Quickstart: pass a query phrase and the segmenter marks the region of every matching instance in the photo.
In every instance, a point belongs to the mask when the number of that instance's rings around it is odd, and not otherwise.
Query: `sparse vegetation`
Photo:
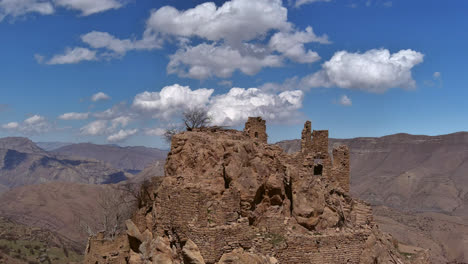
[[[200,128],[208,126],[211,122],[212,120],[205,108],[194,108],[192,109],[187,111],[183,113],[183,121],[186,127],[187,131],[191,131],[195,128]]]
[[[285,242],[285,239],[283,235],[275,233],[267,233],[263,236],[265,236],[266,240],[274,246],[277,246]]]
[[[204,108],[194,108],[184,112],[182,120],[184,124],[187,131],[191,131],[196,128],[202,128],[207,126],[212,122],[212,118]],[[163,137],[167,143],[171,143],[173,136],[183,131],[183,128],[177,127],[172,127],[165,130]]]

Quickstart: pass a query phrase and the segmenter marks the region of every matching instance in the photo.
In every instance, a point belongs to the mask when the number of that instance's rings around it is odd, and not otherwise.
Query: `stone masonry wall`
[[[333,156],[332,179],[337,181],[340,186],[348,193],[350,189],[350,165],[349,148],[344,145],[333,148]]]
[[[266,122],[260,117],[249,117],[247,123],[246,121],[244,132],[246,132],[248,136],[252,138],[256,138],[263,143],[267,143],[267,139],[268,137],[266,131]]]
[[[301,141],[301,152],[304,153],[308,152],[312,150],[312,140],[311,123],[310,121],[306,121],[305,125],[304,123],[304,128],[302,132]]]
[[[318,156],[316,157],[324,158],[328,157],[328,130],[314,130],[312,133],[312,151]]]

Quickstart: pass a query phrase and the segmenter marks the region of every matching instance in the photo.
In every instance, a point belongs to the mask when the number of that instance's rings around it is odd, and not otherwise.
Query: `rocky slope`
[[[334,144],[345,144],[350,147],[351,159],[351,193],[356,196],[369,202],[375,206],[387,206],[388,210],[382,209],[376,211],[377,219],[384,230],[394,233],[396,238],[414,246],[431,248],[435,255],[440,254],[440,259],[435,263],[441,263],[445,260],[464,262],[468,262],[467,250],[468,246],[468,133],[462,132],[439,136],[420,136],[404,134],[399,134],[376,138],[330,139],[330,150]],[[300,148],[300,140],[279,142],[279,145],[289,153],[297,152]]]
[[[335,161],[332,165],[327,154],[314,147],[310,149],[308,143],[304,152],[288,156],[279,147],[266,144],[256,139],[243,132],[218,129],[203,129],[174,136],[165,169],[165,177],[156,179],[140,191],[142,199],[138,210],[127,224],[127,233],[112,241],[105,239],[105,233],[91,239],[87,247],[85,263],[407,263],[411,261],[400,255],[390,236],[381,233],[372,221],[372,210],[367,204],[351,197],[346,190],[349,186],[343,179],[346,173],[346,148],[341,147],[334,150]]]
[[[155,161],[158,160],[165,160],[167,155],[167,151],[154,148],[138,147],[121,147],[113,145],[99,145],[88,143],[81,143],[77,144],[73,144],[58,148],[53,151],[54,153],[81,158],[90,158],[109,163],[112,167],[134,173],[138,173]]]
[[[123,197],[120,195],[129,195],[126,193],[122,193],[117,185],[99,185],[57,182],[50,182],[48,183],[15,188],[0,195],[0,216],[8,218],[17,223],[54,232],[72,243],[74,248],[83,251],[87,239],[89,235],[88,230],[93,233],[103,230],[106,216],[109,224],[116,219],[109,219],[115,216],[114,212],[118,210],[129,210],[134,204],[128,203],[132,197]]]
[[[104,163],[96,160],[88,159],[80,159],[57,155],[52,155],[41,149],[28,139],[24,138],[2,138],[0,142],[0,192],[3,189],[36,184],[54,181],[72,182],[98,184],[113,183],[126,180],[128,175],[122,170],[115,169]]]
[[[82,253],[74,245],[74,243],[50,231],[19,224],[0,216],[0,263],[10,264],[19,263],[46,263],[49,261],[54,264],[60,264],[74,262],[82,260]]]

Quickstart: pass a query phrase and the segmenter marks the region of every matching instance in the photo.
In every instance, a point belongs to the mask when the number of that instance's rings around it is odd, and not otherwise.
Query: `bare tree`
[[[200,128],[208,126],[211,122],[212,118],[211,118],[206,110],[202,108],[194,108],[192,109],[187,111],[183,113],[183,120],[186,127],[187,131],[191,131],[195,128]]]
[[[99,233],[103,233],[106,238],[113,239],[121,232],[125,229],[124,220],[129,219],[139,203],[139,184],[123,184],[121,185],[113,185],[103,186],[103,187],[96,202],[98,206],[98,210],[90,215],[84,216],[75,215],[82,230],[89,236],[93,236]]]
[[[163,137],[168,144],[171,144],[172,138],[175,135],[181,132],[182,129],[177,128],[173,127],[175,128],[170,128],[166,129],[163,135]]]
[[[191,131],[195,128],[200,128],[208,126],[211,122],[212,118],[204,108],[193,108],[184,112],[182,120],[184,123],[186,131]],[[183,131],[183,128],[179,127],[172,127],[166,129],[163,135],[163,137],[168,144],[170,144],[173,136]]]

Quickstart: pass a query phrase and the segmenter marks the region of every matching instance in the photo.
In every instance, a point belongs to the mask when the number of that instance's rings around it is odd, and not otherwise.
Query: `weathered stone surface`
[[[304,123],[304,128],[302,132],[301,139],[301,152],[303,153],[310,152],[308,151],[312,150],[312,140],[311,123],[310,121],[306,121],[305,125]]]
[[[236,249],[231,252],[223,255],[218,263],[219,264],[275,264],[279,262],[274,258],[272,257],[267,257],[262,255],[258,255],[246,252],[242,249]]]
[[[244,131],[250,138],[255,139],[263,143],[267,143],[267,139],[268,137],[266,131],[266,122],[260,117],[249,117],[247,122],[246,122]]]
[[[262,143],[246,129],[246,132],[216,128],[197,129],[174,136],[165,169],[165,177],[160,182],[144,187],[144,198],[131,221],[127,223],[128,228],[126,257],[144,263],[264,263],[387,263],[390,257],[394,263],[408,263],[385,239],[373,222],[371,208],[363,202],[352,198],[349,194],[349,152],[344,148],[338,148],[334,154],[334,163],[322,147],[328,144],[328,132],[318,131],[310,132],[311,128],[306,123],[304,141],[312,134],[311,144],[305,143],[306,151],[291,155],[285,154],[279,147]],[[88,255],[98,256],[94,243],[91,239]],[[137,248],[134,240],[141,242]]]
[[[199,250],[197,246],[192,240],[188,240],[183,247],[182,251],[182,255],[184,260],[184,263],[191,264],[205,264],[205,262],[202,256],[201,255]]]
[[[350,165],[349,148],[345,145],[341,145],[333,148],[333,164],[331,176],[332,179],[338,182],[339,186],[349,193],[350,187]]]

